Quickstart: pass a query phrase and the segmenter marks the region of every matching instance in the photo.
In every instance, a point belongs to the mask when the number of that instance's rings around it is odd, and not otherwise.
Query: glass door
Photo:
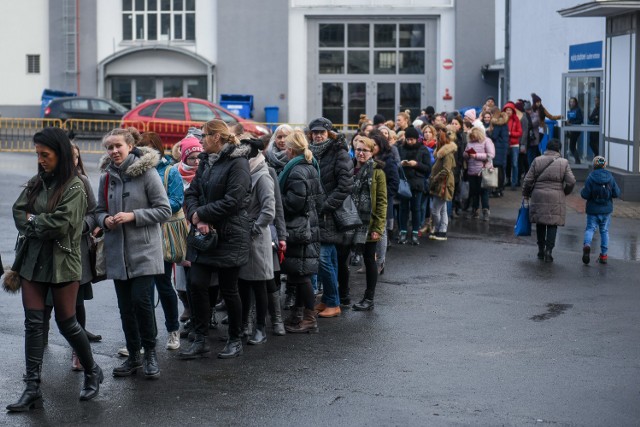
[[[344,96],[343,83],[335,82],[337,83],[322,83],[322,117],[329,119],[332,123],[337,124],[344,122]]]
[[[421,108],[423,87],[422,83],[412,82],[390,83],[384,82],[379,82],[376,86],[376,97],[375,95],[376,104],[374,107],[375,114],[380,114],[384,116],[386,120],[391,120],[395,121],[396,115],[401,111],[410,110],[412,119],[418,118]]]
[[[601,154],[602,138],[600,115],[600,107],[602,72],[580,72],[563,74],[563,115],[561,138],[564,157],[568,159],[572,167],[585,168],[589,167],[594,156]]]

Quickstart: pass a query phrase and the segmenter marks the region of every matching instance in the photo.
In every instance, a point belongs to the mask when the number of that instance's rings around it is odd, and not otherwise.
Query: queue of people
[[[114,281],[125,346],[119,353],[127,359],[112,371],[113,377],[129,377],[141,370],[145,379],[158,379],[161,373],[157,355],[157,328],[153,303],[154,289],[158,291],[168,333],[167,350],[179,350],[177,359],[186,360],[204,357],[210,353],[209,330],[217,328],[216,307],[226,310],[227,342],[217,356],[223,360],[243,355],[244,345],[261,345],[267,343],[267,318],[271,320],[274,335],[319,332],[318,318],[337,318],[347,306],[356,311],[374,310],[377,280],[384,273],[386,252],[395,233],[397,244],[419,245],[423,236],[435,241],[446,241],[449,218],[490,219],[489,195],[500,197],[505,186],[517,187],[520,177],[518,160],[523,144],[529,159],[521,193],[531,204],[531,221],[537,224],[538,258],[551,263],[557,227],[564,224],[564,196],[571,192],[576,181],[556,139],[549,142],[543,156],[536,149],[541,137],[536,129],[548,114],[535,95],[532,103],[507,103],[501,110],[490,97],[478,117],[475,111],[450,117],[427,108],[412,123],[410,111],[399,112],[394,123],[377,114],[373,123],[365,117],[350,145],[327,118],[314,118],[304,130],[281,124],[267,140],[232,131],[225,122],[215,119],[188,133],[166,157],[162,139],[152,131],[141,135],[134,129],[114,129],[102,138],[106,154],[100,161],[101,174],[96,199],[83,170],[79,150],[62,130],[48,127],[34,136],[39,169],[13,206],[14,220],[25,245],[10,274],[22,289],[25,316],[26,390],[17,402],[6,407],[10,411],[24,411],[43,406],[40,385],[46,320],[46,297],[48,292],[60,331],[73,348],[73,367],[85,370],[80,400],[89,400],[97,396],[104,374],[92,357],[82,301],[91,298],[91,282],[100,280],[91,242],[103,235],[106,278]],[[185,255],[178,261],[166,258],[167,237],[161,225],[171,220],[185,221]],[[356,253],[362,259],[367,289],[357,302],[351,302],[349,266]],[[594,217],[584,240],[587,249],[596,226],[606,229],[606,217]],[[285,304],[280,306],[281,274],[286,276]],[[184,312],[179,316],[178,300],[182,302]],[[284,321],[281,309],[290,310]],[[606,243],[600,258],[606,260]]]

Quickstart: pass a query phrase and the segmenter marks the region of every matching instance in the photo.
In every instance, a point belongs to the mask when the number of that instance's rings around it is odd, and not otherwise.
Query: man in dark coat
[[[333,216],[334,211],[340,207],[351,192],[353,184],[353,163],[348,153],[348,148],[344,135],[336,133],[332,131],[333,124],[327,119],[321,117],[310,122],[308,129],[312,142],[309,148],[320,165],[320,176],[324,194],[324,202],[319,213],[320,239],[321,243],[320,256],[320,264],[318,274],[324,288],[322,303],[315,307],[321,317],[335,317],[341,314],[338,290],[338,262],[336,245],[342,243],[344,233],[337,229]]]

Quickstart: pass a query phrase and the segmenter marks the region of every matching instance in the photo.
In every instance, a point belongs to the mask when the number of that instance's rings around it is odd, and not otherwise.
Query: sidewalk
[[[507,217],[515,217],[518,208],[522,199],[521,187],[516,192],[506,187],[503,198],[491,198],[490,203],[492,215],[498,214],[501,218],[502,209],[508,209],[510,213]],[[630,202],[619,199],[614,199],[614,208],[613,217],[619,218],[636,219],[640,219],[640,202]],[[567,214],[571,213],[584,214],[586,201],[580,197],[580,190],[584,187],[584,182],[577,182],[573,192],[567,198]]]

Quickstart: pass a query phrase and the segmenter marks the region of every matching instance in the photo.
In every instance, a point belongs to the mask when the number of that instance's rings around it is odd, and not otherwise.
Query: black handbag
[[[192,227],[187,237],[187,245],[201,252],[205,252],[216,248],[218,241],[218,236],[216,231],[211,228],[208,234],[203,234],[199,232],[195,226]]]
[[[341,206],[333,212],[333,216],[337,230],[341,232],[348,231],[355,229],[362,225],[362,223],[356,206],[351,195],[348,195],[344,200]]]

